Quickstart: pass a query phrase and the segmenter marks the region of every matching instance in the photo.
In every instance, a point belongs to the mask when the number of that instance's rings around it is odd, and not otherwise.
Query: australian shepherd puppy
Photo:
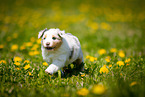
[[[83,58],[83,54],[81,48],[80,42],[79,42],[78,38],[69,33],[65,33],[65,31],[61,31],[61,30],[57,28],[58,29],[50,29],[48,30],[47,28],[39,32],[38,38],[42,38],[41,45],[42,54],[43,58],[47,63],[48,61],[49,67],[44,71],[47,73],[51,74],[55,73],[59,70],[67,65],[73,63],[74,61],[79,68],[77,69],[83,70],[85,66],[81,65],[84,61]]]

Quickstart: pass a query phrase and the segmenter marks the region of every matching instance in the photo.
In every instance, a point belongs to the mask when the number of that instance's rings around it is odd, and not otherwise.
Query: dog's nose
[[[50,42],[47,42],[46,44],[47,46],[50,45]]]

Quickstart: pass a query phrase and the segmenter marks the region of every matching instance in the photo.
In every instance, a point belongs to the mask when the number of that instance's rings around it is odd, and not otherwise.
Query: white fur
[[[44,71],[51,74],[55,73],[59,70],[66,65],[70,64],[78,59],[81,59],[83,63],[83,54],[81,48],[80,43],[77,37],[76,37],[69,33],[65,33],[65,31],[61,31],[58,29],[50,29],[46,31],[42,37],[45,37],[43,36],[47,35],[46,41],[44,42],[50,42],[50,46],[54,40],[51,39],[52,34],[53,35],[55,35],[59,34],[62,38],[62,42],[61,46],[57,49],[56,50],[52,50],[48,51],[44,46],[44,45],[41,46],[42,54],[44,60],[50,64],[48,68]],[[72,56],[71,58],[69,57]],[[39,36],[40,38],[40,35]]]

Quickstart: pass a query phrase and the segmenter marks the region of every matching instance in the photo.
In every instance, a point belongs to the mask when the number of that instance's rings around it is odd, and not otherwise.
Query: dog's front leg
[[[52,62],[53,63],[49,65],[49,67],[44,71],[47,73],[51,74],[55,73],[62,68],[65,64],[65,62],[60,60],[56,60]]]

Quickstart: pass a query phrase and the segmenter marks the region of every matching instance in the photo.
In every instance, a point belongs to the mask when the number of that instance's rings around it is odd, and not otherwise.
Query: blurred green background
[[[4,0],[6,1],[1,1],[0,6],[0,38],[1,43],[6,43],[5,38],[12,35],[12,33],[17,33],[20,35],[18,39],[21,39],[22,42],[28,41],[29,38],[33,36],[37,37],[38,32],[43,29],[47,27],[48,28],[59,28],[75,35],[80,39],[84,52],[88,51],[94,53],[95,49],[103,48],[107,48],[114,47],[124,49],[135,51],[138,53],[145,54],[145,45],[144,47],[145,41],[144,35],[145,25],[145,8],[144,4],[145,4],[143,0],[86,0]],[[19,41],[12,41],[15,43],[22,43]]]

